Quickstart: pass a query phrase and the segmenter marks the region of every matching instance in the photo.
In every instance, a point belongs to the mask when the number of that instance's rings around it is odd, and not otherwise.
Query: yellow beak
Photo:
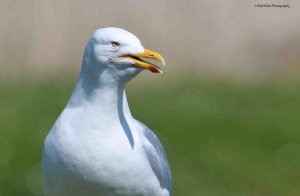
[[[161,69],[157,66],[151,63],[145,61],[139,58],[147,58],[154,59],[160,61],[164,66],[165,64],[164,58],[158,53],[147,49],[144,49],[144,53],[136,54],[132,54],[123,56],[122,58],[124,58],[128,59],[132,61],[136,64],[136,66],[146,69],[147,69],[155,73],[163,73]]]

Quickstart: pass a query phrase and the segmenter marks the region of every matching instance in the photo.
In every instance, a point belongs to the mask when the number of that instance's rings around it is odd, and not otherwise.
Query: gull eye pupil
[[[114,48],[121,46],[120,45],[118,42],[114,41],[112,41],[111,44]]]

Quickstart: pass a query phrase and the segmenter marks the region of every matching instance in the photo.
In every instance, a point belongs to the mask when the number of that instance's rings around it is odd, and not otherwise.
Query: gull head
[[[120,76],[128,76],[135,75],[141,71],[145,69],[149,70],[154,73],[162,73],[162,70],[157,66],[143,59],[152,59],[160,61],[164,65],[165,63],[163,57],[158,53],[143,47],[140,40],[133,34],[123,29],[119,28],[112,27],[103,28],[97,29],[90,39],[85,50],[83,61],[83,65],[94,66],[94,69],[109,70],[110,73],[118,74]]]

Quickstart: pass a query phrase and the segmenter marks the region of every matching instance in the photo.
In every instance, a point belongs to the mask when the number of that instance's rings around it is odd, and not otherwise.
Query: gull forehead
[[[105,43],[113,41],[124,43],[131,43],[135,45],[141,45],[141,41],[133,34],[123,29],[114,27],[108,27],[104,28],[101,28],[97,29],[93,35],[93,37],[97,43]]]

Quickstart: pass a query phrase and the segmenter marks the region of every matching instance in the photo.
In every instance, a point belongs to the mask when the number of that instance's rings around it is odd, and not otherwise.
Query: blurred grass
[[[127,93],[132,112],[136,118],[142,121],[154,130],[161,140],[165,148],[172,168],[174,183],[174,195],[202,195],[206,196],[215,195],[236,195],[240,196],[253,195],[300,195],[300,122],[299,118],[300,96],[299,83],[274,83],[239,84],[222,80],[199,80],[195,78],[177,80],[168,86],[156,88],[158,85],[148,84],[142,87],[130,86]],[[40,172],[40,166],[41,148],[43,139],[64,107],[72,91],[75,81],[68,82],[56,80],[55,81],[31,84],[0,86],[0,195],[42,195],[42,186]]]

